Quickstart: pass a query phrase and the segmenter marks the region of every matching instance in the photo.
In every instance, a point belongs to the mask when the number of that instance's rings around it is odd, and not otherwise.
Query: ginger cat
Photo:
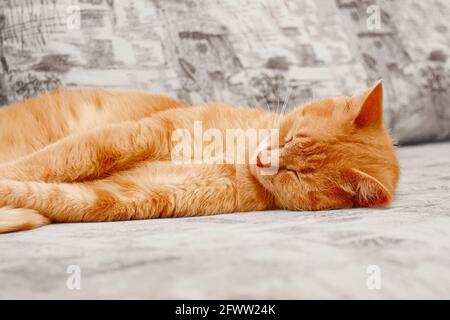
[[[399,175],[399,168],[391,138],[382,123],[382,84],[380,82],[360,95],[325,99],[299,107],[284,115],[258,109],[231,106],[215,103],[192,107],[168,98],[141,93],[97,90],[60,90],[0,109],[0,233],[34,228],[55,222],[109,221],[166,217],[176,217],[275,209],[306,210],[359,207],[385,207],[392,201]],[[275,128],[280,131],[277,145],[269,145],[266,150],[254,150],[256,160],[252,163],[249,158],[242,164],[175,163],[171,160],[174,144],[172,133],[180,127],[192,132],[195,121],[200,121],[205,129],[213,128],[222,132],[230,128],[251,129]],[[268,154],[276,150],[279,155],[275,174],[265,174]]]

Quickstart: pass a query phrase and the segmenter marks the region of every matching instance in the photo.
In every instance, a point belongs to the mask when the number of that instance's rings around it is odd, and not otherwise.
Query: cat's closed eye
[[[293,141],[293,137],[294,136],[290,135],[289,136],[285,138],[284,143],[285,144],[287,144]]]
[[[296,140],[308,138],[308,136],[306,134],[302,133],[297,133],[294,135],[287,135],[289,136],[285,138],[284,143],[284,144],[288,144]]]

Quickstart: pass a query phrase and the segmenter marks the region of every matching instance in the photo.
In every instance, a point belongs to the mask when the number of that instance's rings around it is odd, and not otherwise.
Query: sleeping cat
[[[98,90],[60,90],[0,109],[0,233],[34,228],[55,222],[108,221],[190,216],[275,209],[308,210],[359,207],[385,207],[392,201],[399,175],[399,167],[391,139],[382,122],[382,85],[381,82],[357,96],[325,99],[299,107],[286,114],[277,114],[261,109],[239,107],[216,103],[193,107],[169,98],[141,93]],[[265,150],[253,150],[256,158],[252,163],[247,156],[245,164],[194,163],[176,164],[171,159],[174,142],[171,136],[175,129],[183,128],[192,131],[195,121],[200,121],[205,129],[213,128],[222,132],[230,128],[251,129],[275,128],[279,131],[277,145],[268,145]],[[279,154],[275,174],[265,174],[267,154],[275,151]]]

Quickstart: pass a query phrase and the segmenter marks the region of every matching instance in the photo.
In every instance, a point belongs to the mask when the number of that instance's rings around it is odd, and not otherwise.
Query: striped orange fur
[[[399,168],[390,136],[382,123],[382,85],[379,83],[360,95],[325,99],[297,108],[284,116],[260,109],[247,108],[215,103],[198,106],[190,106],[172,99],[138,92],[85,89],[57,91],[0,109],[0,233],[29,229],[54,222],[108,221],[203,215],[271,209],[316,210],[335,208],[387,206],[393,198],[399,175]],[[229,128],[260,129],[276,127],[280,131],[278,173],[264,176],[260,163],[226,164],[174,164],[171,160],[172,142],[171,135],[177,127],[192,130],[194,121],[201,121],[205,129],[214,128],[222,132]],[[263,157],[264,149],[257,157]]]

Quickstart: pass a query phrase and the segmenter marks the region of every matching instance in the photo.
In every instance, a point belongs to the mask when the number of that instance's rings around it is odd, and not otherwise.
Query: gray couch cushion
[[[192,103],[216,100],[275,109],[289,96],[288,108],[310,100],[331,95],[348,95],[363,89],[382,77],[385,82],[386,123],[400,143],[447,139],[450,135],[449,54],[450,3],[445,0],[423,1],[417,0],[380,2],[381,7],[371,7],[369,2],[349,0],[291,1],[240,1],[152,1],[138,0],[132,2],[107,0],[87,1],[61,0],[56,5],[49,1],[35,2],[18,0],[0,2],[0,105],[29,97],[60,85],[74,86],[128,87],[167,94]]]

